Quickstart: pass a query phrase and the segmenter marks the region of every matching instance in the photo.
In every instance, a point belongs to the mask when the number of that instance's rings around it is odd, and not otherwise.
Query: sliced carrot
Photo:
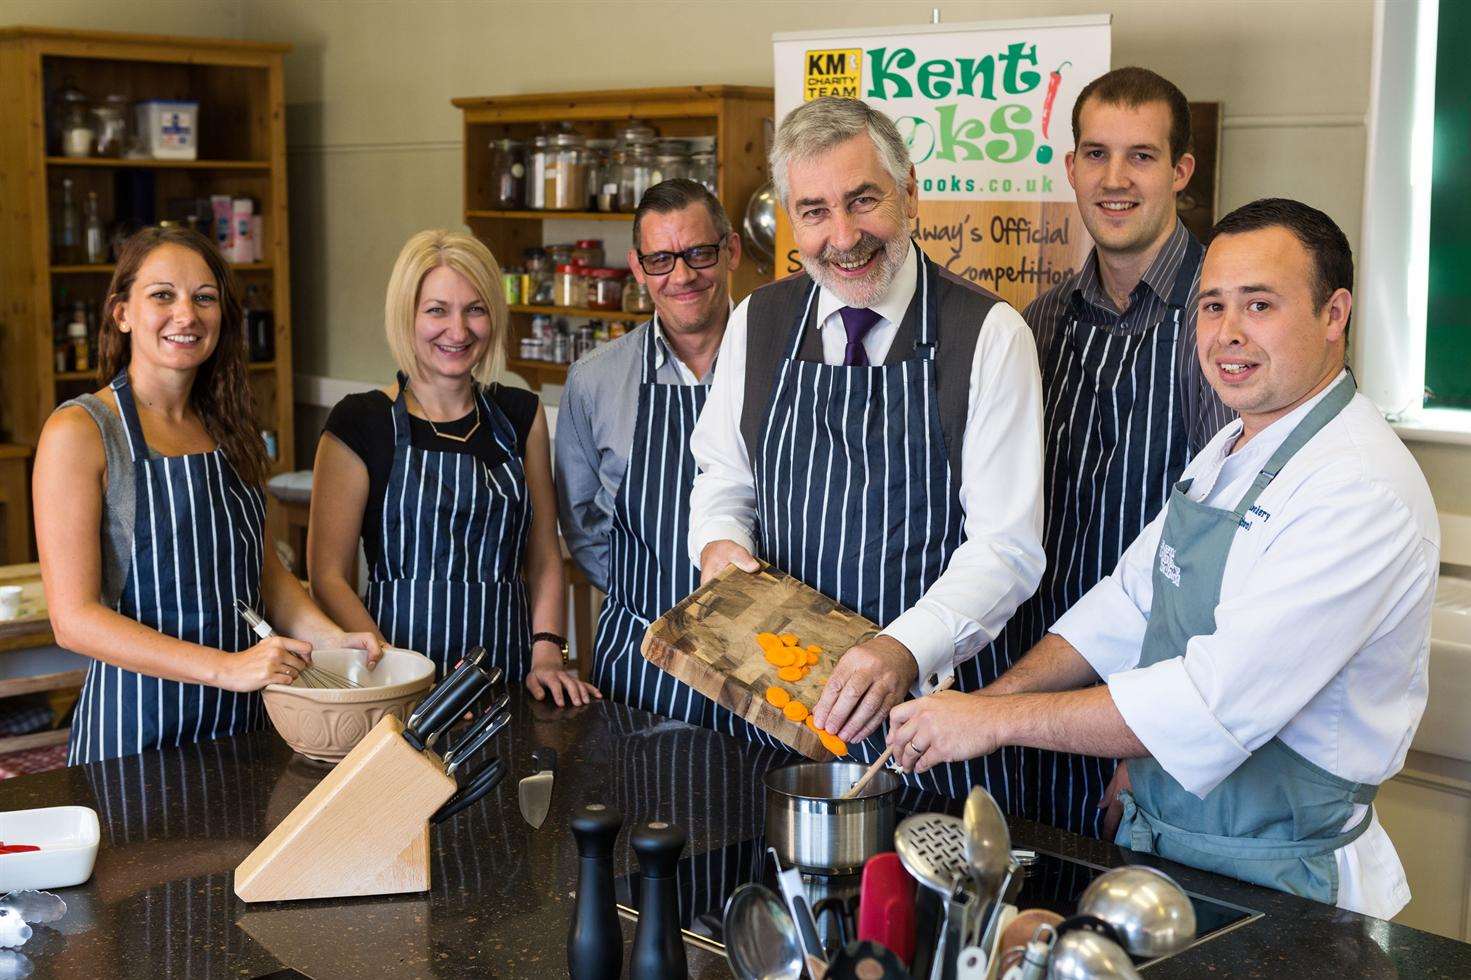
[[[809,716],[808,710],[804,704],[797,700],[793,699],[788,702],[783,709],[785,716],[789,719],[795,722],[801,722]]]
[[[846,743],[841,739],[836,736],[823,731],[819,731],[819,738],[824,747],[837,756],[845,756],[849,753]]]
[[[765,659],[774,666],[781,667],[789,667],[795,665],[796,659],[792,652],[784,648],[778,648],[767,651],[765,655]]]
[[[784,633],[779,635],[779,637],[783,644],[790,646],[795,646],[797,643],[797,638],[795,634],[789,633]]]
[[[766,689],[765,698],[769,703],[778,708],[783,708],[788,704],[791,699],[790,694],[783,688],[776,686],[771,686]]]
[[[778,669],[778,677],[782,680],[792,682],[801,680],[805,672],[800,668],[793,666],[786,666]]]
[[[809,648],[806,654],[806,663],[809,665],[816,665],[819,661],[819,655],[815,652],[814,652]]]
[[[821,733],[821,731],[816,724],[813,715],[809,714],[805,719],[805,725],[815,733]]]
[[[781,646],[780,638],[775,634],[768,632],[760,632],[756,634],[756,641],[763,650],[770,651]]]
[[[806,647],[807,652],[811,654],[820,654],[823,648],[815,644],[811,644]]]

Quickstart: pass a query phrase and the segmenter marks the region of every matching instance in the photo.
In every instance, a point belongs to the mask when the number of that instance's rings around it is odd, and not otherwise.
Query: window
[[[1364,221],[1357,259],[1354,367],[1362,391],[1374,400],[1405,437],[1471,443],[1471,201],[1466,192],[1471,182],[1471,62],[1465,54],[1471,35],[1471,4],[1422,0],[1418,2],[1377,2],[1366,157]]]
[[[1466,58],[1466,45],[1471,39],[1471,3],[1454,2],[1441,5],[1438,14],[1430,207],[1426,321],[1425,406],[1471,409],[1471,192],[1471,71],[1471,59]]]

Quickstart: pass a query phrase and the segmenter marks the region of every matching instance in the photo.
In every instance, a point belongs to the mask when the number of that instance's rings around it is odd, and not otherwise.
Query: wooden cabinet
[[[715,136],[716,140],[717,194],[738,231],[749,198],[768,179],[763,126],[773,113],[773,94],[770,88],[727,86],[694,86],[667,88],[578,92],[453,99],[453,104],[463,111],[464,222],[486,243],[503,267],[519,265],[524,248],[545,244],[544,222],[591,220],[606,223],[605,247],[609,255],[621,255],[629,242],[632,213],[585,211],[493,210],[489,145],[494,140],[511,138],[529,142],[537,134],[564,122],[588,138],[613,138],[619,126],[635,119],[650,123],[665,137]],[[508,335],[508,366],[537,387],[565,382],[566,364],[520,359],[519,340],[528,335],[531,316],[544,311],[567,317],[641,321],[645,316],[513,304],[512,327]],[[731,297],[738,301],[766,280],[748,258],[732,276]]]
[[[50,411],[61,401],[101,386],[95,370],[57,369],[53,331],[58,320],[78,301],[100,310],[114,267],[58,253],[54,243],[64,181],[70,180],[77,208],[84,220],[88,193],[95,193],[105,227],[122,208],[160,220],[180,220],[190,201],[216,194],[252,198],[262,219],[262,258],[234,266],[241,283],[274,317],[274,359],[249,364],[262,428],[276,433],[275,472],[293,468],[293,421],[282,62],[290,46],[222,40],[15,27],[0,29],[0,173],[0,438],[33,446]],[[62,156],[53,131],[57,92],[70,84],[96,102],[114,93],[129,100],[168,99],[198,101],[198,160],[130,159]]]

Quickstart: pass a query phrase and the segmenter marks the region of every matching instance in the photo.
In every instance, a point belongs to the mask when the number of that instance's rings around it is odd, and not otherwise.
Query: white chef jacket
[[[918,693],[925,693],[999,633],[1016,608],[1035,591],[1044,567],[1041,495],[1043,460],[1041,382],[1034,340],[1029,328],[1016,309],[1000,301],[990,309],[978,337],[970,372],[968,409],[961,452],[960,503],[964,513],[965,540],[952,554],[947,568],[916,603],[882,630],[909,648],[919,666]],[[691,494],[690,557],[698,566],[704,546],[719,539],[735,540],[760,558],[753,534],[757,503],[752,466],[740,428],[745,390],[748,300],[733,310],[718,356],[719,369],[689,445],[699,469]],[[912,248],[884,300],[873,307],[881,316],[862,341],[871,364],[882,364],[917,287],[918,261]],[[820,289],[815,322],[822,335],[824,364],[842,365],[847,337],[839,313],[845,302],[825,289]],[[791,324],[762,324],[763,329],[791,330]]]
[[[1439,567],[1439,528],[1431,495],[1419,467],[1371,402],[1360,393],[1292,458],[1260,496],[1235,536],[1224,571],[1214,633],[1191,638],[1183,656],[1139,668],[1140,650],[1152,601],[1153,573],[1164,517],[1162,511],[1127,549],[1116,568],[1052,626],[1104,679],[1123,719],[1160,765],[1189,791],[1203,797],[1274,735],[1313,764],[1350,781],[1380,785],[1400,770],[1426,704],[1431,606]],[[1331,390],[1331,386],[1230,453],[1243,424],[1235,419],[1213,438],[1182,474],[1194,480],[1188,496],[1209,506],[1232,509],[1297,423]],[[1337,852],[1340,907],[1388,919],[1409,901],[1409,888],[1394,846],[1375,817],[1364,834]],[[1361,819],[1364,807],[1356,805],[1345,830]]]

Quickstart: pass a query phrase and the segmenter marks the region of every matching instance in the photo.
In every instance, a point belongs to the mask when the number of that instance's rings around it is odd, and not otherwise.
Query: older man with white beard
[[[953,673],[957,690],[976,691],[1006,670],[1014,654],[994,643],[1012,612],[1036,589],[1044,563],[1041,541],[1041,386],[1033,335],[1018,312],[997,297],[936,267],[909,237],[917,211],[917,186],[904,141],[891,120],[859,100],[822,98],[797,107],[781,124],[770,158],[778,195],[790,218],[805,273],[761,288],[733,311],[719,355],[720,369],[690,444],[699,472],[691,494],[690,552],[706,581],[731,563],[754,571],[757,556],[883,626],[880,634],[844,652],[813,711],[815,724],[849,742],[854,755],[869,761],[882,751],[886,712],[910,693],[927,693]],[[958,798],[978,781],[1006,804],[1006,767],[1000,756],[930,769],[915,785]]]

